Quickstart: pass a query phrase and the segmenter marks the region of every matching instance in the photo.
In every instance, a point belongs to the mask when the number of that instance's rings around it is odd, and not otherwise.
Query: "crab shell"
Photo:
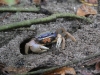
[[[50,31],[42,33],[35,37],[36,38],[36,42],[37,41],[41,44],[47,45],[45,44],[51,44],[52,42],[56,42],[57,33],[54,31]]]

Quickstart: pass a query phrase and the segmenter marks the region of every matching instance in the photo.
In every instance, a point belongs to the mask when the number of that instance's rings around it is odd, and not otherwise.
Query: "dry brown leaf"
[[[76,73],[74,69],[75,68],[67,67],[64,67],[60,68],[50,71],[44,73],[41,75],[68,75],[66,74],[76,75]]]
[[[78,9],[76,14],[79,16],[81,16],[92,15],[96,15],[97,13],[97,11],[91,7],[84,4],[82,4]]]

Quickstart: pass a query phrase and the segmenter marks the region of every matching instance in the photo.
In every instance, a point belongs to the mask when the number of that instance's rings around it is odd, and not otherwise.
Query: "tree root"
[[[81,19],[86,21],[90,23],[92,23],[92,22],[89,18],[77,16],[78,15],[67,13],[56,13],[58,14],[54,14],[50,16],[43,18],[35,19],[27,20],[20,22],[16,22],[11,24],[3,25],[0,27],[0,31],[2,31],[12,29],[21,27],[30,26],[33,24],[47,23],[55,20],[58,18],[68,18],[77,19]]]

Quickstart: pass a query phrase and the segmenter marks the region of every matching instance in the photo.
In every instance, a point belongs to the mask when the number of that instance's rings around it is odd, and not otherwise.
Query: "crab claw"
[[[50,48],[40,45],[40,49],[48,50]]]
[[[59,34],[58,33],[57,38],[56,48],[59,48],[61,45],[62,40],[62,36]]]
[[[49,48],[36,43],[34,40],[29,41],[31,42],[26,43],[25,48],[25,53],[28,54],[28,50],[30,50],[35,53],[39,53],[47,51]]]

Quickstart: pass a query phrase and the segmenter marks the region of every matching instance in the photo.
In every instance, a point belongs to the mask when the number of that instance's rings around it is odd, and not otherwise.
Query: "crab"
[[[60,28],[55,31],[49,31],[41,34],[35,37],[35,39],[30,40],[27,44],[26,42],[25,48],[25,52],[27,55],[29,50],[30,50],[35,53],[41,53],[46,51],[50,49],[44,45],[55,43],[56,43],[56,47],[58,50],[61,46],[62,49],[65,49],[65,41],[68,37],[71,38],[72,41],[76,42],[76,39],[73,37],[75,36],[73,36],[62,27],[63,28]]]
[[[39,44],[34,41],[34,39],[32,39],[32,40],[27,43],[26,42],[25,49],[25,53],[28,54],[28,50],[30,50],[35,53],[39,53],[47,51],[49,48]]]

